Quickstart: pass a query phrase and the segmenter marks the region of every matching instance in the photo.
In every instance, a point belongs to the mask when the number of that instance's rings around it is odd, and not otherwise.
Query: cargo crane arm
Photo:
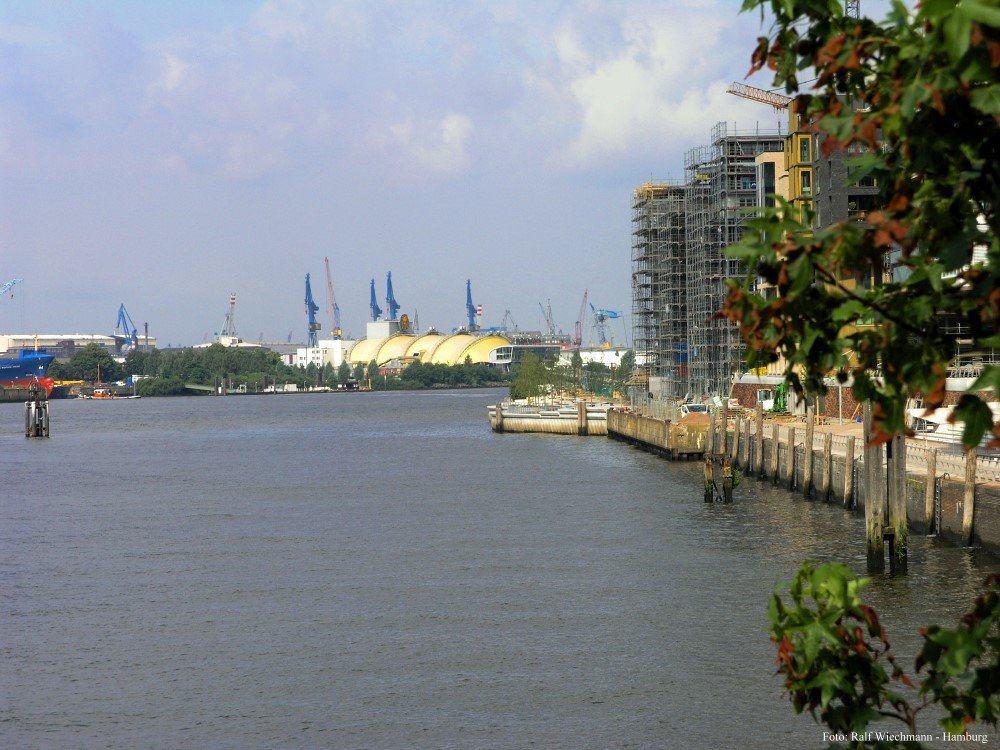
[[[379,321],[383,312],[381,308],[378,304],[375,289],[375,283],[374,279],[371,279],[370,294],[370,308],[372,321]]]
[[[15,278],[11,280],[4,283],[0,288],[0,296],[4,295],[9,291],[13,289],[16,284],[23,280],[20,278]]]
[[[471,280],[467,279],[467,295],[466,304],[468,323],[468,329],[473,332],[479,328],[476,323],[477,309],[473,302],[471,291]]]
[[[588,291],[585,290],[578,317],[574,325],[574,338],[573,342],[574,346],[578,347],[582,346],[583,334],[583,327],[588,301]]]
[[[335,339],[340,339],[342,336],[342,330],[340,314],[340,310],[335,298],[330,269],[329,258],[325,256],[324,260],[326,273],[327,293],[327,299],[332,329],[332,334]]]
[[[543,307],[541,303],[538,303],[547,327],[549,336],[555,336],[556,332],[556,328],[551,309],[550,299],[547,307]]]
[[[397,302],[394,296],[391,277],[391,272],[387,272],[387,295],[386,299],[388,318],[390,320],[397,320],[397,314],[401,306]]]
[[[138,345],[137,329],[130,317],[123,303],[119,307],[117,323],[115,331],[116,335],[121,329],[121,337],[125,338],[126,342],[122,348],[136,349]]]
[[[737,82],[733,82],[726,89],[727,93],[733,94],[747,99],[771,105],[777,111],[787,109],[793,98],[776,92],[775,92],[744,84]]]
[[[310,276],[307,272],[305,279],[305,311],[308,318],[307,329],[308,347],[314,347],[318,346],[317,333],[321,327],[315,316],[320,308],[315,304],[311,290]]]

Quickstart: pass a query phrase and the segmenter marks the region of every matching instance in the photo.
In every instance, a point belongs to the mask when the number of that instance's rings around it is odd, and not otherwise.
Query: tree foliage
[[[889,718],[905,723],[909,734],[917,734],[917,715],[931,704],[943,709],[942,728],[954,734],[964,733],[974,721],[996,726],[1000,710],[1000,577],[994,576],[986,581],[986,590],[954,629],[932,626],[922,630],[923,644],[915,663],[915,672],[925,674],[918,686],[899,665],[891,652],[888,636],[874,609],[862,603],[859,594],[868,579],[855,579],[843,564],[813,565],[807,562],[801,567],[788,589],[789,602],[776,593],[770,602],[769,615],[772,640],[776,645],[778,670],[797,713],[806,712],[844,738],[860,736],[866,739],[851,742],[852,747],[891,748],[920,748],[918,741],[893,738],[881,738],[867,725]],[[910,687],[909,696],[922,699],[914,706],[901,687]]]
[[[749,272],[745,284],[731,284],[724,314],[741,325],[752,367],[785,357],[785,377],[796,390],[824,392],[823,377],[835,373],[842,383],[851,378],[857,399],[872,401],[880,441],[905,428],[905,400],[920,395],[928,408],[943,404],[946,376],[960,339],[980,353],[1000,347],[1000,245],[998,241],[998,201],[1000,186],[1000,8],[986,0],[924,0],[912,13],[896,0],[885,22],[846,17],[841,0],[745,0],[743,10],[768,9],[775,22],[753,51],[751,73],[767,66],[774,74],[774,84],[794,96],[793,105],[822,137],[823,159],[839,148],[856,152],[851,179],[874,178],[880,210],[870,212],[863,224],[853,219],[816,231],[783,205],[762,212],[730,254],[746,263]],[[1000,425],[993,427],[990,411],[972,392],[988,389],[1000,392],[1000,367],[988,364],[958,406],[957,417],[965,423],[963,442],[974,446],[988,429],[1000,440]],[[777,288],[777,296],[767,299],[751,291],[758,274]],[[985,260],[972,262],[975,248],[985,249]],[[885,280],[865,288],[860,279]]]

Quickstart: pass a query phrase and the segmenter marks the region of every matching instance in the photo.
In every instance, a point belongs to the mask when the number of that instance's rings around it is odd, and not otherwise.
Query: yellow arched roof
[[[506,338],[496,335],[478,336],[465,332],[448,335],[429,333],[416,337],[410,334],[398,334],[386,339],[365,339],[356,343],[350,352],[348,360],[352,366],[359,364],[366,365],[374,361],[380,366],[395,359],[405,360],[419,356],[422,363],[451,365],[462,364],[468,358],[474,363],[490,363],[490,354],[499,347],[511,346]]]
[[[414,336],[410,334],[397,334],[383,341],[382,346],[379,348],[375,358],[378,365],[382,365],[395,359],[403,359],[407,350],[414,340]]]
[[[364,339],[357,342],[350,352],[349,361],[351,365],[355,365],[359,364],[366,365],[370,362],[375,359],[379,349],[382,345],[385,339]]]
[[[478,338],[467,347],[459,356],[455,364],[459,364],[464,362],[468,358],[474,363],[486,363],[490,362],[490,354],[499,347],[508,347],[512,344],[505,338],[498,335],[488,335]]]
[[[438,364],[453,365],[460,361],[457,357],[475,340],[475,336],[468,333],[456,333],[446,337],[443,341],[441,341],[431,356],[431,364]]]
[[[406,350],[405,357],[412,358],[419,356],[421,363],[430,362],[433,353],[437,347],[446,337],[438,333],[426,333],[415,338]]]

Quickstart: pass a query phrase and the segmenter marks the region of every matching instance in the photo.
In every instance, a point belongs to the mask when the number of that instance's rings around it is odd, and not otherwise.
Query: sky
[[[23,279],[0,303],[0,333],[112,333],[122,303],[141,332],[146,322],[161,346],[200,344],[222,329],[232,292],[236,292],[235,327],[246,340],[305,341],[304,279],[309,272],[323,330],[330,329],[324,259],[328,256],[345,332],[364,337],[371,278],[382,301],[388,271],[403,312],[445,332],[465,323],[465,279],[483,308],[482,326],[499,325],[507,310],[520,330],[544,327],[540,305],[550,305],[557,328],[571,333],[586,289],[594,306],[626,314],[613,331],[618,342],[629,336],[631,191],[646,180],[683,180],[684,152],[707,143],[717,121],[741,129],[776,127],[784,118],[769,107],[725,94],[728,82],[744,80],[755,38],[765,31],[758,13],[740,14],[737,0],[663,0],[657,2],[598,0],[448,0],[417,2],[373,0],[172,0],[3,0],[0,4],[0,281]],[[763,73],[748,83],[771,87]]]

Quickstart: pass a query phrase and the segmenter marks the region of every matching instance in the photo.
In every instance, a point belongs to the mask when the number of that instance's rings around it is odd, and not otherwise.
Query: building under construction
[[[731,130],[725,122],[712,129],[710,145],[688,150],[685,159],[686,184],[646,183],[633,191],[632,222],[632,264],[634,340],[638,361],[644,362],[650,391],[656,398],[728,394],[734,375],[742,370],[744,348],[737,326],[717,316],[727,295],[726,280],[745,274],[739,263],[724,256],[724,249],[740,239],[750,210],[757,205],[757,170],[754,157],[766,151],[782,152],[785,144],[780,128],[747,132]]]
[[[662,398],[683,396],[687,389],[687,290],[689,284],[686,259],[685,212],[686,185],[647,182],[633,191],[632,224],[633,342],[648,380],[648,391]]]

